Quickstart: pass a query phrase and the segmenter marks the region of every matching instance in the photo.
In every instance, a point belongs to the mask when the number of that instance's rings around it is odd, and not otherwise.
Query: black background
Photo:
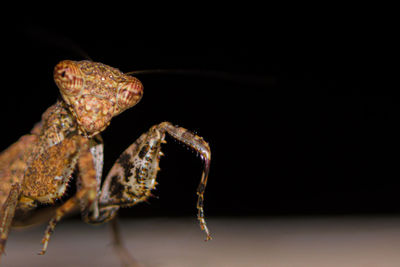
[[[45,19],[27,18],[4,26],[1,98],[2,129],[1,150],[5,148],[20,136],[28,132],[47,107],[53,104],[60,94],[52,79],[52,70],[57,62],[64,59],[85,60],[85,53],[92,59],[118,68],[125,72],[147,69],[166,69],[201,70],[185,74],[145,74],[136,76],[142,80],[145,90],[143,99],[137,106],[115,118],[103,134],[105,142],[105,171],[109,170],[119,154],[152,125],[166,120],[195,131],[209,142],[212,150],[212,166],[205,198],[205,213],[211,216],[239,216],[355,214],[399,214],[398,147],[398,99],[392,96],[392,88],[375,83],[380,67],[374,63],[377,50],[372,46],[366,46],[359,30],[350,29],[345,33],[332,27],[321,27],[308,31],[294,23],[286,28],[278,23],[264,25],[262,21],[246,24],[223,21],[209,24],[188,22],[189,15],[175,24],[160,20],[150,25],[151,20],[117,22],[118,16],[114,15],[104,22],[104,17],[92,17],[88,20],[57,17]],[[157,197],[135,207],[122,210],[122,216],[167,216],[196,215],[196,191],[202,167],[200,158],[168,137],[158,179],[159,185],[154,193]]]

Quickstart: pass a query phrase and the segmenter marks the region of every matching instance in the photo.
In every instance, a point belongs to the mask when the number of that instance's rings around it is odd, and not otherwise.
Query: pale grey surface
[[[396,267],[400,266],[400,218],[349,218],[301,219],[291,218],[283,219],[275,218],[253,219],[209,219],[208,223],[214,238],[211,242],[203,242],[204,235],[200,232],[197,222],[193,218],[172,220],[162,219],[144,219],[132,221],[122,221],[122,231],[128,248],[136,258],[149,267],[164,266],[247,266],[299,266],[303,267],[346,266],[377,266],[382,267],[391,266]],[[35,255],[42,248],[40,243],[45,226],[19,231],[12,231],[6,250],[2,266],[120,266],[118,259],[110,244],[110,232],[107,226],[89,226],[81,222],[64,221],[59,224],[50,243],[47,254],[43,256]]]

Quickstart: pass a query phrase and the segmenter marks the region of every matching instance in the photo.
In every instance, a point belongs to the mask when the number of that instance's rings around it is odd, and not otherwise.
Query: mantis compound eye
[[[57,64],[54,70],[54,79],[62,94],[69,95],[78,95],[81,91],[83,87],[83,80],[81,72],[77,65],[73,61],[65,60]]]
[[[136,78],[134,77],[128,76],[128,79],[120,84],[117,95],[117,106],[115,111],[115,115],[116,115],[129,108],[135,105],[139,102],[142,97],[143,93],[143,86],[141,82]]]

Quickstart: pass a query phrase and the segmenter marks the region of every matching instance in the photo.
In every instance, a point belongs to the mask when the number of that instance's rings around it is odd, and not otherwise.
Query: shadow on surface
[[[204,237],[194,219],[154,219],[122,220],[121,225],[123,238],[130,252],[146,266],[305,266],[396,266],[400,260],[398,249],[400,245],[400,218],[394,217],[330,217],[324,218],[316,217],[314,218],[255,218],[249,219],[227,218],[222,219],[212,218],[208,220],[214,239],[209,242],[203,242]],[[44,226],[25,230],[13,231],[9,240],[2,266],[24,266],[28,263],[33,266],[119,266],[119,261],[111,246],[110,232],[107,225],[93,227],[77,221],[67,221],[59,225],[51,240],[47,254],[43,256],[35,255],[41,248],[41,240]]]

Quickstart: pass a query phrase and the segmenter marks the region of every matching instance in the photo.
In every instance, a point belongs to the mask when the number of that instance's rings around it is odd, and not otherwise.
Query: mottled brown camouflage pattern
[[[57,208],[47,227],[43,240],[43,248],[40,254],[44,254],[51,234],[62,217],[76,208],[80,209],[84,220],[88,223],[101,223],[113,219],[119,208],[132,206],[147,199],[156,185],[156,176],[159,169],[159,160],[162,155],[161,148],[166,133],[199,153],[204,161],[204,169],[198,191],[198,218],[201,228],[206,232],[207,240],[211,238],[205,222],[203,209],[204,193],[210,165],[211,155],[209,146],[202,138],[183,128],[175,126],[168,122],[163,122],[152,127],[123,152],[102,183],[103,153],[103,145],[100,133],[109,125],[112,118],[139,102],[143,94],[143,86],[139,80],[104,64],[87,61],[78,62],[66,60],[59,63],[54,70],[54,78],[63,99],[52,106],[45,111],[40,122],[34,126],[30,134],[24,136],[0,154],[0,259],[4,251],[5,245],[12,222],[20,216],[28,216],[39,203],[53,204],[55,200],[64,196],[74,170],[78,168],[77,193]],[[121,244],[115,246],[121,249]]]

